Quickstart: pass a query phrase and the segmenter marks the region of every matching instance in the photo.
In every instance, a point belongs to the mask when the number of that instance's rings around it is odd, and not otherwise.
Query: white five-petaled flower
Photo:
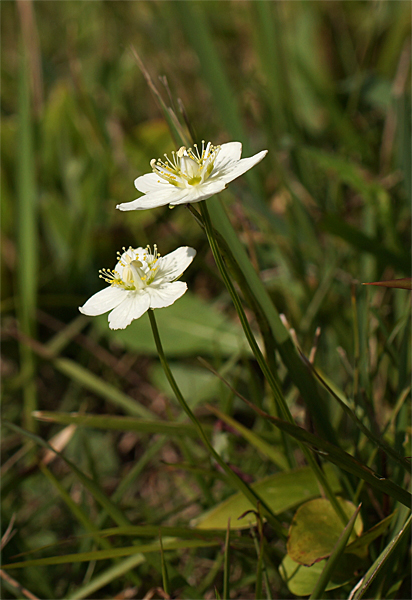
[[[100,315],[111,310],[108,318],[110,329],[123,329],[150,309],[167,307],[171,305],[187,291],[187,284],[176,280],[190,264],[196,254],[195,249],[188,247],[181,247],[163,257],[158,254],[156,244],[152,251],[150,247],[123,249],[123,254],[118,253],[118,261],[114,270],[104,269],[100,271],[100,277],[111,285],[93,295],[79,310],[84,314],[90,316]]]
[[[198,202],[224,190],[229,183],[246,172],[263,159],[268,150],[264,150],[251,157],[241,159],[242,146],[241,142],[232,142],[223,144],[219,146],[213,146],[210,142],[206,145],[202,142],[201,151],[195,144],[193,148],[181,147],[177,152],[173,152],[170,160],[166,154],[164,160],[153,159],[150,163],[153,171],[137,178],[134,183],[136,188],[145,195],[133,201],[117,205],[117,208],[123,211],[148,209],[168,204],[172,206],[183,204]]]

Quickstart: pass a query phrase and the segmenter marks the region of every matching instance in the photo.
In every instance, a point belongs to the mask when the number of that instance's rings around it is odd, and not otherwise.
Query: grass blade
[[[234,268],[238,282],[247,297],[252,299],[254,305],[261,314],[264,322],[270,329],[281,357],[294,383],[298,388],[317,424],[319,431],[331,442],[335,441],[335,435],[329,421],[324,403],[318,393],[314,379],[302,362],[298,355],[288,332],[284,326],[274,305],[267,291],[249,259],[230,222],[222,205],[216,197],[206,200],[213,225],[219,234],[218,241],[222,251]]]
[[[272,416],[266,413],[248,401],[244,399],[250,407],[277,427],[303,443],[321,455],[325,460],[333,463],[342,469],[358,477],[368,483],[374,488],[388,495],[407,507],[411,507],[412,497],[410,493],[394,483],[390,480],[381,476],[355,459],[349,454],[325,440],[312,434],[300,427]]]
[[[330,214],[324,214],[319,224],[322,229],[327,232],[344,240],[360,252],[365,252],[371,254],[384,264],[393,266],[403,272],[410,273],[410,259],[408,254],[403,254],[393,251],[382,245],[382,240],[376,237],[372,237],[366,234],[344,221],[340,217]]]
[[[54,476],[48,468],[44,465],[40,464],[39,466],[41,471],[57,490],[60,495],[76,519],[84,526],[86,530],[92,534],[96,542],[104,548],[110,548],[110,543],[101,536],[99,530],[79,506],[71,497],[58,480]]]
[[[168,575],[167,567],[165,559],[164,550],[162,540],[162,536],[160,530],[159,531],[159,541],[161,558],[162,572],[163,588],[164,592],[168,595],[170,595],[170,587]]]
[[[290,105],[289,85],[285,85],[285,74],[282,68],[282,62],[280,54],[280,46],[278,36],[278,29],[277,24],[272,12],[274,8],[273,3],[263,2],[258,2],[253,5],[252,9],[256,14],[256,23],[254,30],[257,34],[256,38],[256,43],[260,52],[260,58],[264,72],[266,76],[269,95],[268,105],[272,116],[274,129],[279,138],[285,131],[287,124],[285,112],[285,106]]]
[[[170,436],[184,436],[197,437],[197,432],[194,426],[189,423],[181,423],[175,422],[138,419],[130,417],[113,416],[70,413],[56,413],[45,411],[34,411],[34,417],[42,421],[64,424],[75,424],[82,427],[108,430],[129,431],[139,432],[151,434],[166,434]],[[211,428],[205,427],[206,431]]]
[[[177,2],[172,6],[178,14],[178,18],[188,39],[198,55],[205,78],[216,100],[216,107],[221,112],[222,121],[236,139],[246,140],[235,97],[223,68],[221,59],[217,51],[204,14],[201,7],[196,3],[183,4]]]
[[[120,391],[115,387],[93,374],[92,372],[71,360],[66,358],[58,358],[53,361],[53,365],[61,372],[71,379],[93,392],[113,403],[121,407],[129,414],[147,419],[153,419],[153,414],[136,401]]]
[[[211,405],[205,405],[210,410],[220,419],[232,427],[237,431],[252,445],[264,456],[270,460],[280,468],[284,470],[288,468],[288,463],[285,457],[271,445],[263,440],[255,433],[232,418]]]
[[[178,16],[178,20],[197,55],[206,81],[214,97],[216,109],[220,112],[222,122],[234,139],[241,141],[246,154],[250,154],[251,150],[241,117],[235,93],[231,85],[218,52],[208,25],[207,18],[201,5],[194,3],[173,2],[173,8]],[[278,222],[274,215],[267,207],[263,199],[263,195],[260,183],[255,173],[249,172],[244,175],[253,192],[253,197],[250,201],[251,207],[265,217],[276,231],[278,228]]]
[[[94,498],[108,513],[117,524],[125,526],[130,524],[129,520],[124,515],[120,509],[104,494],[99,486],[79,469],[78,469],[76,465],[66,458],[43,439],[36,435],[19,427],[12,423],[5,421],[4,424],[11,429],[22,435],[31,439],[37,444],[53,452],[62,459],[89,491]]]
[[[70,554],[62,556],[55,556],[46,558],[36,559],[3,565],[3,568],[11,569],[12,568],[26,568],[26,567],[63,564],[103,560],[148,553],[158,553],[160,549],[158,541],[149,544],[107,549],[80,553]],[[196,548],[202,548],[212,547],[220,544],[220,541],[185,540],[186,541],[174,540],[169,540],[164,542],[164,546],[166,550],[174,550]]]
[[[89,582],[78,589],[73,593],[67,596],[67,600],[80,600],[88,598],[95,592],[111,582],[120,578],[145,561],[145,556],[142,554],[134,554],[123,561],[119,562],[101,573]]]
[[[228,523],[226,534],[224,556],[224,561],[223,584],[223,600],[228,600],[230,596],[229,597],[230,591],[230,536],[231,532],[230,527],[230,517]]]
[[[405,470],[409,473],[411,468],[411,464],[410,461],[402,456],[397,452],[393,448],[383,441],[382,436],[376,435],[367,428],[357,416],[349,407],[332,389],[301,352],[301,355],[308,367],[324,387],[338,403],[347,416],[348,415],[365,436],[374,443],[397,463],[402,465]]]
[[[362,283],[362,285],[366,285],[377,286],[392,288],[410,290],[412,290],[412,278],[408,277],[407,278],[403,278],[385,281],[367,282]]]
[[[37,197],[35,174],[33,126],[31,119],[31,112],[27,62],[26,54],[22,49],[19,78],[19,108],[18,117],[19,127],[18,178],[18,190],[17,194],[18,206],[18,256],[22,257],[17,270],[19,296],[18,301],[20,326],[23,333],[32,338],[35,332],[35,319],[37,288],[38,258]],[[34,430],[36,424],[31,414],[36,407],[36,387],[33,379],[35,364],[33,351],[22,342],[20,345],[21,369],[27,379],[24,388],[24,403],[23,414],[25,426],[30,430]]]
[[[148,314],[159,357],[166,376],[178,402],[196,427],[197,427],[199,435],[210,454],[223,470],[234,487],[239,490],[255,505],[260,502],[265,515],[276,531],[282,537],[283,533],[281,524],[270,508],[253,490],[246,482],[225,463],[221,457],[212,446],[201,425],[191,410],[186,401],[183,397],[170,369],[164,353],[153,310],[149,310]]]
[[[363,577],[353,589],[348,600],[360,600],[363,596],[388,559],[392,556],[400,542],[409,535],[410,537],[411,521],[412,517],[410,516],[402,528],[381,553]]]

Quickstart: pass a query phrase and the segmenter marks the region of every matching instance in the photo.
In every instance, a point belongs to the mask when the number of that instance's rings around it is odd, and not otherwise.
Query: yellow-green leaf
[[[299,564],[309,566],[329,556],[343,531],[344,527],[341,520],[335,511],[331,503],[325,498],[316,498],[302,505],[297,511],[290,526],[287,550],[290,557]],[[342,499],[338,500],[349,520],[356,508],[351,502]],[[354,525],[354,532],[351,539],[355,540],[357,535],[362,534],[363,524],[359,515]]]

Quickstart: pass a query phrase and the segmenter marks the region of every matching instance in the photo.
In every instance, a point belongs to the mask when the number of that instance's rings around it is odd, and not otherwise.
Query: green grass
[[[12,521],[14,531],[4,539],[2,598],[97,598],[161,596],[161,589],[178,598],[349,598],[362,598],[410,598],[410,291],[360,285],[410,276],[410,6],[404,1],[361,2],[226,2],[182,2],[63,2],[1,3],[2,63],[1,115],[2,331],[3,418],[2,431],[2,533]],[[97,270],[113,267],[118,249],[156,243],[163,255],[183,244],[196,248],[197,256],[183,277],[190,291],[172,307],[155,312],[164,355],[165,376],[146,315],[122,332],[109,331],[106,318],[87,319],[77,309],[102,286]],[[183,207],[121,213],[114,206],[136,198],[133,180],[149,170],[150,160],[174,149],[190,138],[218,143],[239,139],[245,157],[266,148],[269,155],[255,168],[193,214]],[[309,568],[292,561],[288,530],[300,507],[319,495],[330,499],[337,539],[322,546],[321,560]],[[363,534],[351,541],[352,520],[344,532],[339,497],[345,498],[353,514],[358,505]],[[323,536],[320,514],[315,528]]]

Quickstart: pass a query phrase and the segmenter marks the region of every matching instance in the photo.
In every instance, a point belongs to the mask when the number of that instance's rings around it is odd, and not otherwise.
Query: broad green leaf
[[[251,486],[269,506],[275,514],[279,514],[299,504],[312,497],[319,495],[319,487],[315,476],[309,466],[299,469],[275,474],[256,483]],[[249,510],[254,510],[254,506],[241,493],[236,493],[214,508],[193,521],[197,529],[226,529],[229,518],[233,529],[241,529],[248,528],[251,523],[255,524],[256,520],[252,513],[240,520],[240,516]],[[333,468],[327,465],[325,472],[333,492],[339,491],[340,485]]]
[[[327,585],[331,579],[333,574],[337,570],[338,562],[342,557],[344,551],[360,512],[361,504],[358,507],[353,513],[349,521],[342,532],[333,549],[311,594],[310,599],[315,600],[322,597]]]
[[[314,588],[322,573],[327,561],[323,559],[309,567],[300,564],[294,561],[286,554],[279,568],[279,573],[291,592],[297,596],[309,596]],[[355,569],[359,567],[359,559],[356,560],[348,555],[344,555],[338,572],[335,572],[326,587],[326,591],[338,588],[349,582],[353,576]]]
[[[189,292],[169,307],[156,310],[156,317],[165,353],[170,357],[187,356],[200,354],[217,355],[230,355],[241,350],[248,352],[247,347],[241,328],[227,319],[224,314],[219,313],[214,307]],[[106,315],[93,320],[99,331],[126,348],[142,354],[157,355],[149,320],[146,316],[132,322],[126,329],[113,331],[109,329]]]
[[[201,368],[174,363],[170,363],[170,367],[174,377],[183,395],[192,409],[199,404],[207,401],[217,396],[220,384],[219,380],[211,373]],[[158,363],[151,368],[150,377],[153,384],[155,386],[169,397],[174,399],[174,395],[172,391],[162,368]]]
[[[287,545],[287,552],[294,561],[306,566],[310,566],[316,562],[329,556],[343,531],[343,525],[330,502],[325,498],[318,498],[305,503],[297,510],[290,527]],[[350,501],[338,499],[349,521],[356,508]],[[360,535],[362,531],[362,522],[360,516],[356,520],[355,528],[356,534]],[[357,537],[353,533],[353,538]]]

